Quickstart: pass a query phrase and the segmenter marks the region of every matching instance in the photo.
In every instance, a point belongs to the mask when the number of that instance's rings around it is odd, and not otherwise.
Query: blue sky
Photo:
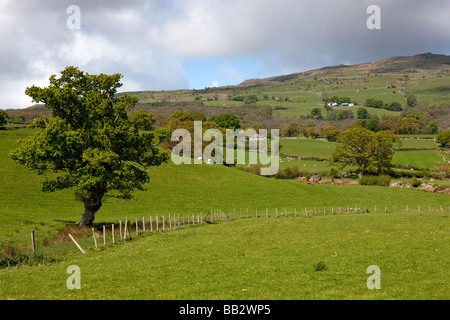
[[[261,78],[270,76],[270,74],[263,71],[263,62],[257,57],[244,57],[229,59],[206,58],[200,59],[190,59],[182,64],[183,69],[188,77],[190,86],[189,89],[201,89],[208,87],[234,85],[238,84],[248,79],[255,77]]]
[[[123,74],[122,91],[188,89],[240,84],[243,80],[300,72],[331,65],[371,62],[394,56],[419,54],[426,52],[450,54],[450,1],[446,0],[339,0],[127,0],[42,0],[1,0],[0,5],[0,102],[0,109],[23,108],[33,105],[31,99],[24,94],[25,88],[32,85],[47,86],[50,75],[57,74],[67,66],[71,65],[89,73]],[[371,5],[378,5],[381,11],[381,30],[368,30],[366,22],[370,16],[366,9]],[[66,12],[71,5],[77,6],[79,12]],[[70,22],[78,20],[80,28],[71,28]]]

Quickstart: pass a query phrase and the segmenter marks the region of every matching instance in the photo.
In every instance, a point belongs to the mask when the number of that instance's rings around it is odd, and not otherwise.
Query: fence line
[[[430,212],[450,212],[450,206],[438,205],[440,206],[422,205],[418,204],[416,208],[409,205],[401,206],[396,204],[380,206],[374,205],[371,206],[355,204],[355,207],[345,206],[325,206],[321,207],[313,206],[288,208],[283,206],[280,212],[278,207],[273,208],[263,207],[257,207],[251,210],[246,207],[246,215],[242,215],[242,208],[239,208],[239,214],[236,213],[236,208],[228,210],[228,214],[224,211],[220,209],[212,209],[208,211],[195,214],[174,214],[169,214],[168,224],[168,230],[166,230],[166,218],[163,214],[162,219],[156,214],[155,219],[151,215],[147,222],[144,216],[140,222],[136,216],[134,226],[129,221],[127,216],[125,222],[123,226],[123,220],[119,220],[119,230],[115,229],[115,224],[104,224],[95,228],[91,228],[94,247],[99,248],[98,238],[103,237],[103,246],[114,245],[120,242],[124,242],[131,239],[130,228],[134,228],[137,237],[149,233],[158,233],[161,229],[164,232],[205,224],[246,219],[253,219],[297,217],[309,218],[314,216],[337,215],[378,213],[393,213],[401,211],[410,213],[417,212],[423,213]],[[32,257],[36,255],[36,236],[35,231],[31,231],[31,246],[29,247]],[[120,241],[116,241],[115,235],[118,230]],[[70,238],[78,247],[79,245],[72,236]],[[108,237],[111,237],[112,241],[107,241]],[[140,233],[140,223],[142,227]]]

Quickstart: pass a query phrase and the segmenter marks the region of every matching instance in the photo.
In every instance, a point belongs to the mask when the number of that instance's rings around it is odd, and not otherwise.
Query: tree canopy
[[[128,116],[128,112],[134,108],[138,100],[135,96],[125,94],[120,98],[114,96],[120,85],[121,74],[107,75],[103,74],[91,75],[82,71],[75,67],[66,67],[58,79],[55,74],[50,77],[50,86],[43,88],[32,86],[27,88],[26,93],[37,103],[42,102],[52,110],[52,118],[41,117],[34,123],[42,129],[35,134],[19,141],[18,148],[9,153],[13,160],[41,174],[50,171],[58,172],[55,178],[46,180],[43,185],[43,191],[53,191],[74,187],[76,199],[84,203],[84,211],[81,219],[77,224],[81,226],[91,225],[94,220],[94,214],[99,210],[106,195],[129,199],[133,190],[143,190],[145,183],[149,182],[149,176],[145,169],[150,166],[159,165],[168,160],[168,155],[160,152],[155,143],[156,139],[152,132],[140,133],[139,128],[149,129],[154,120],[151,114],[138,113],[133,119]]]
[[[388,172],[391,166],[392,159],[395,152],[394,145],[400,143],[400,139],[390,131],[373,132],[362,127],[356,127],[350,128],[339,134],[336,144],[336,148],[332,153],[330,164],[339,166],[343,168],[347,166],[356,166],[358,172],[361,176],[366,173],[384,174]]]
[[[5,111],[1,110],[0,111],[0,128],[3,128],[7,123],[8,115]]]
[[[241,127],[239,118],[233,114],[227,113],[222,113],[211,117],[207,120],[210,121],[215,122],[219,127],[229,129],[240,129]]]

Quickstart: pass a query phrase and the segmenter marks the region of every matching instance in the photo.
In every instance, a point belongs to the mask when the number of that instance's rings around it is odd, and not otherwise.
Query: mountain
[[[414,73],[420,73],[424,70],[437,70],[450,71],[450,56],[438,54],[426,53],[410,56],[400,56],[384,59],[376,62],[372,62],[354,65],[342,65],[330,66],[299,73],[295,73],[287,75],[276,76],[263,79],[252,79],[242,82],[239,86],[245,86],[261,84],[266,84],[272,82],[278,82],[297,81],[316,78],[341,77],[344,76],[368,76],[377,74]]]

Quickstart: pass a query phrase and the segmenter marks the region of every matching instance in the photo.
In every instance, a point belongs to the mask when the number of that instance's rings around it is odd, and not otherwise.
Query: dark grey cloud
[[[15,1],[5,0],[0,2],[0,108],[28,106],[32,102],[23,93],[26,87],[33,84],[46,85],[49,76],[58,72],[68,65],[75,65],[89,72],[124,73],[124,90],[163,89],[189,88],[189,80],[183,70],[183,62],[192,59],[223,59],[251,57],[263,63],[261,74],[279,74],[302,71],[329,65],[362,63],[399,55],[412,55],[425,52],[450,54],[450,2],[446,0],[373,0],[368,1],[354,0],[227,0],[142,0],[120,1],[57,0],[37,1],[29,0]],[[81,11],[81,30],[69,30],[65,24],[69,15],[65,12],[69,5],[78,5]],[[369,5],[378,5],[381,10],[381,30],[370,30],[365,26],[369,15],[366,11]]]

